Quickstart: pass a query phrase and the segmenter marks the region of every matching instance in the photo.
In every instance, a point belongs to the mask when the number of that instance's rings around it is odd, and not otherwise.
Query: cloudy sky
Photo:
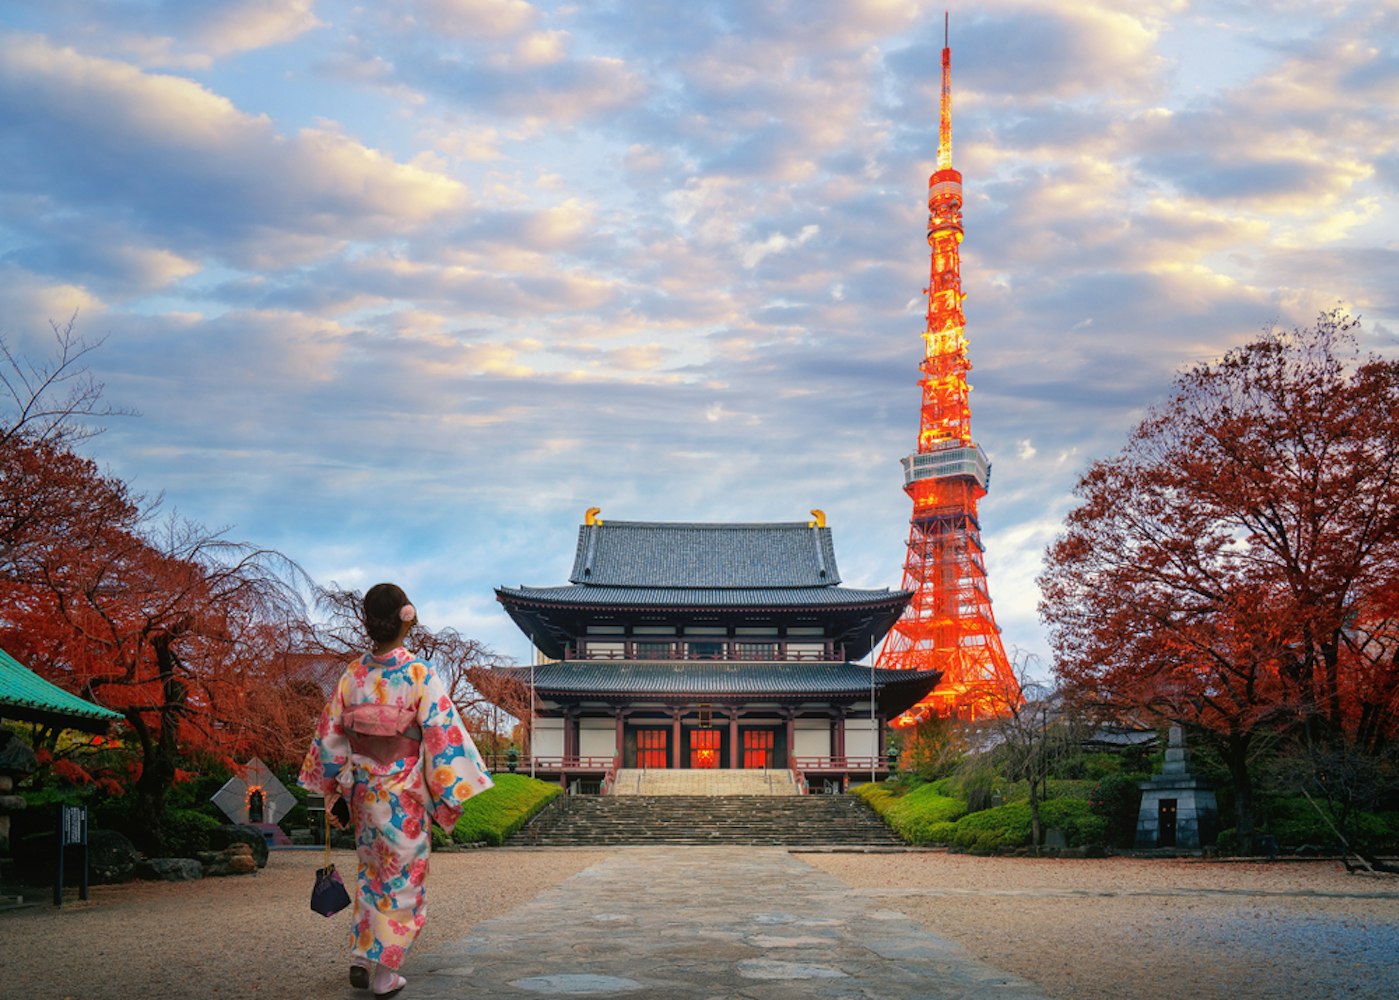
[[[139,410],[85,445],[104,466],[188,517],[289,554],[323,583],[403,582],[430,625],[453,625],[522,660],[529,648],[493,599],[493,585],[563,583],[585,507],[621,520],[792,521],[826,509],[848,585],[898,586],[910,509],[897,460],[915,446],[927,252],[925,186],[935,149],[943,5],[890,0],[687,1],[339,0],[14,0],[0,4],[0,328],[13,350],[42,358],[54,319],[106,343],[90,358],[111,405]],[[1086,463],[1113,451],[1182,365],[1215,357],[1271,324],[1304,325],[1337,303],[1362,316],[1369,347],[1399,351],[1399,3],[1394,0],[986,0],[951,11],[955,164],[966,177],[964,281],[972,363],[974,434],[993,459],[992,490],[981,509],[992,596],[1007,646],[1047,655],[1034,580]]]

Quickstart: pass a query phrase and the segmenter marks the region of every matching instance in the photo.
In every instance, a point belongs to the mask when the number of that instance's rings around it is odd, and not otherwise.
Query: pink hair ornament
[[[411,603],[401,607],[399,611],[399,617],[402,622],[411,622],[415,620],[417,616],[416,610]]]

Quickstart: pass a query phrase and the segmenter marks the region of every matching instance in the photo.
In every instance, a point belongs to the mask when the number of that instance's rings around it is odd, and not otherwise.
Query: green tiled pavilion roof
[[[55,722],[65,727],[103,733],[111,722],[122,717],[120,713],[85,700],[43,679],[0,648],[0,717],[49,723]]]

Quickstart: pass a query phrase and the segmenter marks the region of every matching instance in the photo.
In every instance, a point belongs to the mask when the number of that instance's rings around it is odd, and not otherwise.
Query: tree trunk
[[[140,811],[137,820],[137,845],[151,857],[162,856],[164,848],[163,823],[167,793],[175,778],[177,760],[179,719],[184,709],[186,692],[184,684],[175,676],[179,659],[170,646],[170,639],[163,637],[154,642],[159,676],[162,687],[159,734],[153,738],[146,732],[142,732],[143,766],[141,775],[136,785],[137,801]]]
[[[1248,763],[1249,738],[1246,734],[1233,733],[1226,736],[1222,743],[1224,761],[1229,770],[1234,788],[1234,808],[1240,854],[1247,856],[1253,853],[1255,827],[1253,788]]]
[[[151,742],[148,751],[143,754],[142,773],[135,787],[139,812],[136,818],[136,846],[150,857],[161,857],[164,851],[163,822],[166,797],[175,775],[175,760],[172,743],[162,740]]]

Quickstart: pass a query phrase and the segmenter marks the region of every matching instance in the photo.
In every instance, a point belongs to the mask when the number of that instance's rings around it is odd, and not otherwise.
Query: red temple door
[[[668,764],[668,731],[663,729],[638,729],[637,734],[637,768],[666,768]]]
[[[775,733],[771,730],[744,730],[743,735],[743,768],[765,768],[771,766],[772,760],[772,755],[775,745]]]
[[[719,765],[721,742],[719,729],[697,729],[690,731],[690,756],[689,767],[699,769],[717,769]]]

